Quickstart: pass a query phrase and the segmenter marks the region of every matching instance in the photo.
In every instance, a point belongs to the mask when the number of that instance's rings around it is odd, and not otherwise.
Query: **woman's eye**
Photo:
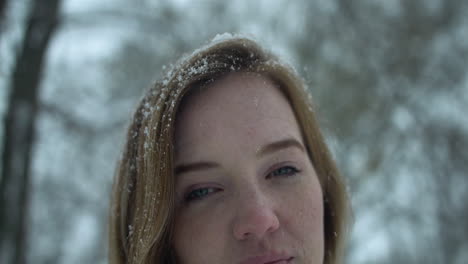
[[[286,176],[292,176],[299,172],[299,170],[294,167],[290,166],[285,166],[280,168],[279,168],[275,170],[268,175],[268,177]]]
[[[190,191],[186,196],[185,199],[186,202],[203,199],[204,197],[208,196],[213,193],[220,191],[220,189],[218,188],[211,187],[207,187],[205,188],[201,188]]]

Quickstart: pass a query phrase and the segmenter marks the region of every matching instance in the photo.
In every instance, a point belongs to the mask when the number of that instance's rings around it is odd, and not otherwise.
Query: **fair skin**
[[[323,263],[324,253],[323,204],[321,187],[306,150],[297,121],[287,100],[280,91],[269,79],[255,74],[243,73],[233,73],[215,82],[189,98],[177,116],[175,136],[176,209],[173,244],[179,262],[185,264],[210,264]]]

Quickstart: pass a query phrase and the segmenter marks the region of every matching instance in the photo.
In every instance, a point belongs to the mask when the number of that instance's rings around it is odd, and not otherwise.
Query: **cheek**
[[[284,204],[287,215],[283,218],[287,227],[296,239],[303,245],[304,255],[308,256],[313,259],[320,258],[324,250],[324,233],[323,210],[323,201],[321,188],[319,182],[314,180],[306,184],[303,184],[301,187],[288,202]]]
[[[177,255],[181,262],[185,264],[208,263],[212,263],[213,260],[220,259],[223,251],[224,242],[227,238],[221,235],[225,233],[225,222],[223,218],[214,214],[197,213],[195,218],[190,216],[196,214],[185,213],[184,215],[178,216],[177,215],[174,230],[174,236],[173,245]]]
[[[290,214],[297,216],[295,217],[291,217],[292,220],[296,222],[296,226],[303,227],[303,230],[309,230],[314,232],[314,234],[323,231],[323,208],[322,199],[321,195],[319,195],[312,193],[302,193],[302,195],[297,195],[295,201],[289,204],[289,210],[294,210]],[[293,204],[293,206],[290,205]]]
[[[305,197],[302,210],[303,210],[302,219],[303,223],[307,230],[312,230],[313,233],[316,234],[315,238],[323,238],[323,201],[321,193],[322,192],[318,193],[310,193]]]
[[[323,229],[323,197],[320,185],[318,181],[314,181],[310,187],[310,191],[304,192],[304,201],[307,201],[303,205],[303,209],[305,213],[304,216],[305,220],[309,220],[312,224],[313,222],[315,226],[320,229]]]

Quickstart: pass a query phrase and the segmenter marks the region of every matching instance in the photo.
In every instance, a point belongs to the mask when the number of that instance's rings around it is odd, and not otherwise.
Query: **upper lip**
[[[249,257],[240,262],[240,264],[273,264],[277,262],[285,260],[288,261],[293,259],[293,257],[289,255],[284,254],[280,254],[273,253],[269,254],[261,255]]]

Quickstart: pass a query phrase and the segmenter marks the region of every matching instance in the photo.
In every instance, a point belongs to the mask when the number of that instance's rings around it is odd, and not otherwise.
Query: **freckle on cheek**
[[[253,127],[249,127],[247,130],[247,136],[250,137],[254,136],[255,135],[255,131]]]

